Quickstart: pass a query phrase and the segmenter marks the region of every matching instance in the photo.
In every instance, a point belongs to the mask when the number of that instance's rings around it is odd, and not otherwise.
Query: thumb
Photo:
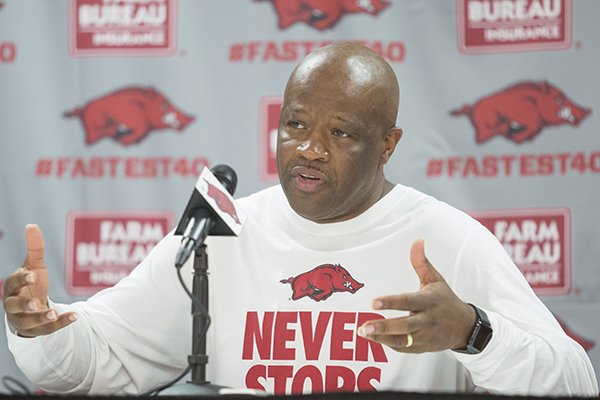
[[[431,283],[439,281],[443,281],[443,277],[439,273],[428,260],[425,255],[424,246],[424,242],[422,239],[418,239],[411,245],[410,253],[411,263],[420,280],[420,287],[422,288]]]
[[[25,233],[27,244],[27,255],[23,267],[26,270],[32,271],[35,275],[35,281],[31,284],[21,290],[27,290],[29,295],[38,299],[42,305],[48,306],[47,302],[48,290],[48,274],[44,260],[45,244],[41,230],[36,224],[28,224],[25,228]]]
[[[44,256],[45,250],[45,242],[41,230],[37,224],[28,224],[25,228],[25,233],[27,245],[27,256],[23,267],[28,270],[41,269],[45,268]]]

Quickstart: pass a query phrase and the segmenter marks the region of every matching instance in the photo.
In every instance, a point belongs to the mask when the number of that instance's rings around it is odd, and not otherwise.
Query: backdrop
[[[120,280],[178,220],[202,166],[229,163],[240,175],[236,198],[277,183],[274,142],[282,91],[293,66],[308,52],[328,42],[347,40],[362,42],[389,60],[399,77],[402,101],[397,123],[405,134],[386,170],[389,179],[423,190],[474,215],[498,237],[541,298],[562,323],[566,331],[584,346],[599,372],[600,368],[600,284],[599,261],[600,132],[598,128],[600,44],[600,3],[596,0],[227,0],[0,0],[0,258],[0,277],[5,278],[23,261],[25,253],[24,225],[37,222],[45,233],[52,300],[63,303],[81,299]],[[0,329],[0,374],[23,379],[6,347],[4,329]]]

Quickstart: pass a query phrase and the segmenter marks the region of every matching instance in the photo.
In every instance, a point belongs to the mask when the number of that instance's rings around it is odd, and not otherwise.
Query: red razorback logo
[[[349,292],[353,294],[365,285],[355,280],[346,269],[338,264],[323,264],[309,271],[290,278],[279,281],[284,284],[290,283],[292,290],[292,300],[297,300],[306,296],[318,302],[327,299],[335,292]]]
[[[182,130],[194,120],[194,116],[188,116],[173,106],[165,96],[153,88],[144,88],[132,86],[118,90],[96,99],[89,101],[85,106],[76,108],[63,114],[64,117],[79,117],[86,132],[86,144],[92,144],[106,137],[110,138],[124,145],[129,145],[138,143],[154,130],[171,129]]]
[[[230,200],[223,192],[209,182],[204,179],[208,186],[207,195],[214,199],[216,203],[220,210],[230,215],[235,222],[239,225],[241,224],[238,217],[234,204]]]
[[[497,135],[501,135],[510,140],[519,143],[532,140],[546,126],[569,124],[576,127],[591,111],[577,105],[565,96],[558,88],[547,82],[533,82],[528,81],[515,84],[488,96],[482,98],[472,105],[465,105],[463,108],[449,112],[454,116],[467,115],[476,131],[476,143],[482,143]]]
[[[376,15],[381,11],[390,5],[388,1],[382,0],[265,0],[272,3],[278,16],[279,22],[279,29],[283,30],[298,22],[303,22],[321,31],[327,29],[332,28],[344,15],[352,13],[366,13],[372,15]],[[255,0],[258,1],[266,1],[264,0]]]
[[[583,347],[586,352],[590,351],[595,345],[595,342],[586,339],[582,337],[572,330],[563,320],[559,318],[555,315],[555,317],[566,334],[574,340]]]

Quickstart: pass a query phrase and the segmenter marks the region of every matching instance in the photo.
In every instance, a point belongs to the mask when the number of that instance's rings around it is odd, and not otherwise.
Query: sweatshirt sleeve
[[[72,364],[77,362],[76,358],[81,357],[80,364],[84,364],[86,360],[84,351],[75,352],[67,350],[75,347],[75,336],[80,336],[80,349],[86,349],[90,346],[86,343],[89,338],[79,330],[85,322],[75,324],[49,335],[32,338],[20,337],[5,318],[8,346],[14,357],[17,364],[31,382],[45,388],[65,392],[76,386],[79,381],[83,380],[83,375],[78,373],[74,376],[68,376],[64,367],[63,359],[68,359]],[[59,314],[71,310],[67,306],[49,301],[50,308],[55,309]]]
[[[186,368],[191,345],[191,322],[190,303],[178,280],[176,270],[173,264],[178,242],[170,234],[161,241],[141,264],[115,286],[101,291],[86,301],[65,305],[54,305],[59,312],[76,311],[79,319],[69,326],[49,335],[32,338],[17,337],[7,324],[8,344],[18,366],[33,383],[50,392],[66,393],[109,394],[134,394],[147,391],[173,379]],[[190,262],[182,268],[183,276],[190,277]]]
[[[502,246],[486,228],[481,226],[470,233],[458,254],[451,283],[461,300],[475,304],[488,314],[493,330],[492,339],[482,353],[474,356],[451,352],[469,371],[474,384],[493,393],[530,395],[598,396],[598,387],[594,371],[588,356],[580,345],[566,335],[552,314],[535,294],[522,274],[514,264]]]

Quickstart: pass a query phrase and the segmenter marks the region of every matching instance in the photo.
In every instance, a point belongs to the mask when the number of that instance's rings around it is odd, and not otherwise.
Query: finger
[[[30,328],[24,328],[20,329],[15,326],[20,336],[33,337],[47,335],[57,331],[71,324],[77,320],[77,315],[73,312],[67,312],[56,317],[54,321],[48,322],[46,319],[46,322]]]
[[[419,292],[414,293],[407,293],[395,295],[380,296],[373,300],[373,308],[380,310],[398,310],[414,312],[421,311],[431,305],[431,298]]]
[[[10,314],[9,322],[19,331],[32,329],[57,320],[58,316],[57,311],[48,309],[43,311],[35,312],[26,312],[18,314]],[[7,318],[9,315],[7,313]]]
[[[34,269],[45,268],[44,258],[45,244],[41,230],[37,224],[28,224],[25,228],[25,233],[27,245],[27,257],[24,266],[27,269]]]
[[[412,342],[410,343],[410,347],[407,347],[409,343],[408,334],[400,334],[398,335],[374,335],[368,338],[371,340],[380,343],[389,347],[396,351],[406,353],[414,353],[423,352],[419,348],[420,346],[414,346],[418,341],[417,337],[412,333]]]
[[[11,296],[16,295],[22,288],[35,282],[35,274],[22,268],[19,268],[10,276],[5,280],[4,285],[4,292],[5,298]]]
[[[421,314],[415,314],[409,316],[396,318],[371,320],[366,322],[358,329],[357,333],[362,337],[370,339],[376,336],[384,336],[405,335],[408,333],[413,333],[422,329],[426,322],[426,317]]]
[[[417,314],[405,317],[383,320],[372,320],[367,322],[360,327],[357,333],[364,338],[387,346],[398,352],[411,353],[418,353],[423,351],[423,345],[415,346],[416,341],[419,340],[420,332],[425,330],[424,329],[428,319],[421,314]]]
[[[37,299],[33,297],[19,296],[11,296],[5,298],[4,307],[6,314],[18,314],[36,312],[45,311],[49,309],[43,304]]]
[[[410,255],[411,263],[420,280],[421,288],[422,288],[428,284],[439,281],[443,281],[443,277],[439,273],[433,266],[425,256],[424,245],[424,241],[420,239],[411,244]]]

